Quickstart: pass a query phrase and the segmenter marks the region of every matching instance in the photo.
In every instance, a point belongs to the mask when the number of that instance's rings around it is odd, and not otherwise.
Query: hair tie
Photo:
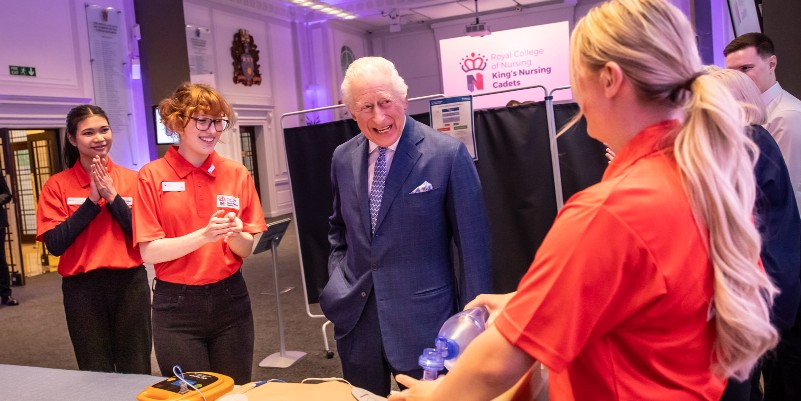
[[[703,71],[699,71],[695,73],[689,78],[689,79],[685,81],[683,85],[681,85],[681,88],[686,90],[690,90],[695,80],[699,77],[706,74],[707,73]]]
[[[669,96],[669,100],[673,103],[677,103],[680,99],[682,93],[686,91],[690,91],[695,80],[699,77],[707,73],[703,71],[696,72],[689,78],[682,83],[678,85],[670,92]]]

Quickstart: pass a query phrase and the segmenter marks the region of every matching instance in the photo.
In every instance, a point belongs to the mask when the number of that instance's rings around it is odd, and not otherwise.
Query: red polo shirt
[[[709,315],[713,292],[713,272],[708,253],[708,232],[695,222],[668,139],[677,122],[665,122],[648,128],[631,140],[610,164],[601,182],[575,195],[564,205],[513,298],[496,321],[496,327],[512,343],[550,368],[550,400],[719,400],[726,381],[711,374],[712,349],[716,334],[714,318]]]
[[[142,262],[138,249],[134,249],[133,244],[125,238],[123,231],[106,207],[106,200],[101,198],[98,204],[101,208],[100,212],[76,238],[60,258],[58,268],[59,274],[66,277],[102,268],[121,269],[140,266]],[[89,196],[91,179],[78,160],[74,166],[51,177],[46,181],[39,196],[36,220],[37,229],[36,240],[43,241],[44,234],[65,221],[69,217],[73,215]],[[108,163],[108,172],[119,195],[130,205],[136,191],[136,172],[116,165],[109,158]]]
[[[159,239],[180,237],[205,227],[214,212],[220,209],[235,212],[242,221],[244,232],[255,234],[266,230],[264,217],[251,175],[242,164],[219,156],[216,152],[212,153],[200,167],[195,167],[178,153],[177,147],[172,146],[164,157],[147,164],[140,169],[138,189],[134,211],[134,238],[136,243],[149,242]],[[156,276],[161,280],[180,284],[199,285],[217,282],[237,272],[242,263],[242,258],[235,254],[223,240],[207,244],[180,258],[155,265]]]

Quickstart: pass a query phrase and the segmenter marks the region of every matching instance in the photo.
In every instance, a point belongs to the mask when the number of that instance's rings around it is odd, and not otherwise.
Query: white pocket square
[[[414,189],[410,194],[414,194],[427,192],[432,190],[433,188],[432,183],[431,185],[428,181],[424,181],[424,182]]]

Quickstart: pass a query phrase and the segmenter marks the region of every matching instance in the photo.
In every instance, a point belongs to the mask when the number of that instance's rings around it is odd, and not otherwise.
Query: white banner
[[[469,94],[474,96],[473,103],[474,108],[479,109],[505,106],[509,99],[514,99],[520,102],[543,100],[543,91],[539,89],[521,91],[494,95],[478,96],[483,93],[520,88],[537,85],[545,86],[549,91],[557,87],[569,85],[569,26],[567,21],[495,32],[483,37],[471,37],[467,36],[440,40],[441,69],[444,93],[449,96]],[[554,100],[569,100],[573,98],[570,90],[554,92]]]

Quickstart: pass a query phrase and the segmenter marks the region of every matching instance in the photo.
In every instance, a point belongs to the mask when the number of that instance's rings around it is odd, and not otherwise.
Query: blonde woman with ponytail
[[[494,324],[472,343],[443,381],[419,382],[401,375],[396,380],[410,388],[389,400],[491,400],[513,385],[538,360],[549,369],[550,400],[719,400],[728,377],[745,378],[759,357],[777,343],[777,333],[770,323],[770,308],[777,291],[759,264],[760,238],[752,218],[755,194],[753,168],[758,149],[744,132],[744,112],[723,84],[703,74],[694,34],[684,14],[665,0],[612,0],[593,9],[576,25],[571,38],[571,82],[590,136],[607,144],[616,154],[601,182],[573,196],[562,208],[516,293],[480,296],[469,305],[486,304],[491,310]]]

